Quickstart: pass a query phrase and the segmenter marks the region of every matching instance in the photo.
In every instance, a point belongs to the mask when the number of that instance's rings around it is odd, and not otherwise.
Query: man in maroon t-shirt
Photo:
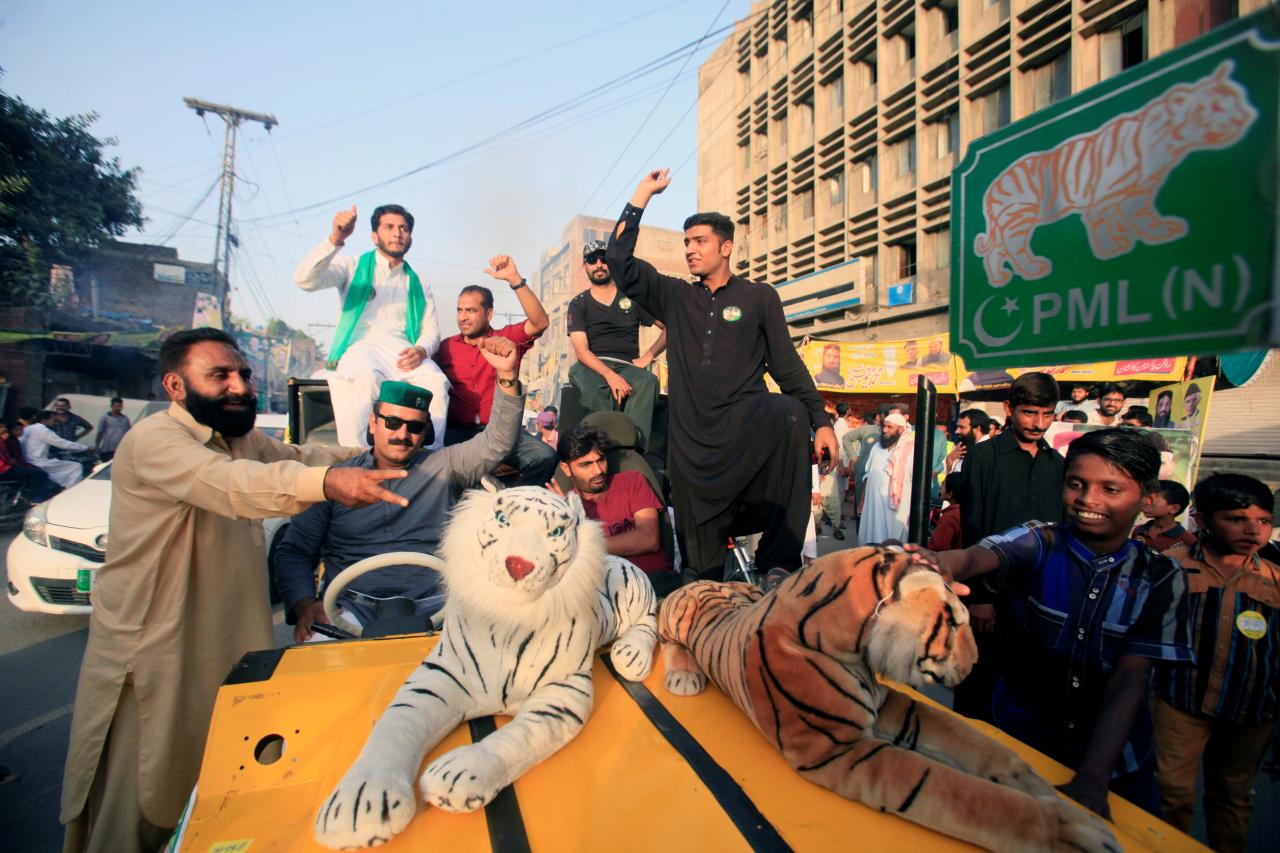
[[[493,258],[485,272],[493,278],[507,282],[526,314],[526,320],[496,330],[490,325],[494,309],[493,294],[487,287],[468,285],[459,294],[457,306],[457,324],[461,333],[443,340],[433,357],[451,384],[444,445],[448,446],[468,440],[479,434],[488,423],[495,390],[496,372],[479,351],[479,344],[484,338],[495,335],[507,338],[517,345],[517,374],[520,360],[549,325],[549,316],[509,256],[500,255]],[[514,451],[503,462],[519,471],[519,475],[511,485],[543,485],[554,473],[557,457],[555,451],[540,440],[521,430]]]
[[[560,437],[561,468],[581,498],[588,518],[600,521],[604,527],[608,553],[627,559],[651,577],[674,574],[672,563],[661,547],[659,514],[666,509],[643,475],[636,471],[622,471],[609,475],[606,455],[611,442],[605,432],[581,426]],[[559,493],[559,489],[553,482],[548,484]]]

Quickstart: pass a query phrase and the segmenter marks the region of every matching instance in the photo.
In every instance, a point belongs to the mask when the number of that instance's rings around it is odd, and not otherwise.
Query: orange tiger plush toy
[[[663,601],[658,620],[666,669],[665,688],[680,696],[700,693],[709,675],[802,776],[845,797],[992,850],[1120,850],[1103,821],[1064,800],[1015,753],[974,730],[960,718],[918,702],[878,682],[876,675],[917,686],[930,682],[953,686],[967,675],[978,655],[965,608],[938,574],[899,551],[866,547],[831,554],[798,571],[767,595],[749,584],[700,582],[683,587]]]

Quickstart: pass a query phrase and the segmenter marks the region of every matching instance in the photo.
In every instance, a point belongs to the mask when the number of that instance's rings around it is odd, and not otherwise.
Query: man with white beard
[[[904,542],[907,536],[913,460],[912,441],[904,438],[909,426],[906,417],[898,412],[892,412],[883,420],[881,440],[872,448],[866,467],[859,537],[861,544],[870,544],[893,540]]]

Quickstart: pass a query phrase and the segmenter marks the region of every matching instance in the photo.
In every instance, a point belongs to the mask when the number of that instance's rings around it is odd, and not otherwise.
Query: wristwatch
[[[505,388],[510,388],[515,386],[518,382],[518,378],[514,378],[506,379],[499,377],[497,381],[499,385]]]
[[[513,291],[517,290],[526,286],[527,286],[527,279],[522,277],[519,283],[510,286]]]

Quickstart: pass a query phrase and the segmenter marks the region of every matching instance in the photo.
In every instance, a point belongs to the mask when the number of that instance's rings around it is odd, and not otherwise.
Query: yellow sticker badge
[[[633,303],[629,298],[623,297],[618,303],[619,308],[623,311],[627,311],[631,310]]]
[[[1252,640],[1257,640],[1265,636],[1267,629],[1267,623],[1265,617],[1259,612],[1252,610],[1246,610],[1239,613],[1236,620],[1236,626],[1243,635]]]

